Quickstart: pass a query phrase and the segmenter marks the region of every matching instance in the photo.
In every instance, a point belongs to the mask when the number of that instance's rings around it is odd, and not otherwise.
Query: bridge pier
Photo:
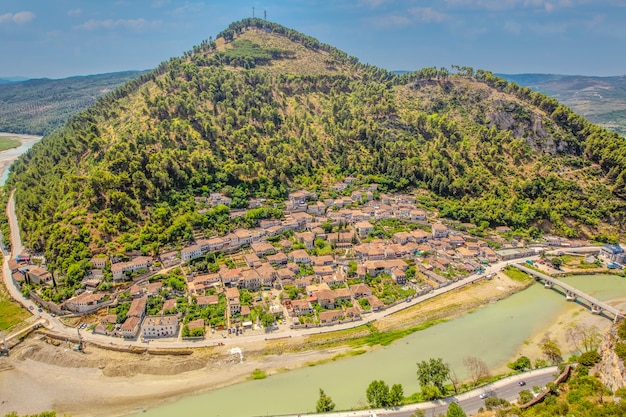
[[[568,291],[566,291],[566,300],[569,301],[575,301],[576,299],[577,298],[575,293]]]
[[[591,304],[591,313],[594,314],[601,314],[603,311],[603,309],[599,306],[595,304]]]

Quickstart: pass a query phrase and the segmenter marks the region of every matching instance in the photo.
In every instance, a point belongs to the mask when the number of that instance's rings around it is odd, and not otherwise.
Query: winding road
[[[313,334],[325,333],[352,328],[377,320],[440,295],[474,283],[501,270],[510,263],[519,262],[519,260],[510,260],[496,263],[487,267],[483,274],[473,274],[449,285],[434,290],[427,294],[413,298],[408,302],[402,302],[385,310],[365,315],[362,320],[343,323],[331,326],[300,329],[291,329],[285,326],[279,332],[267,332],[263,334],[250,334],[216,340],[210,339],[195,341],[183,341],[179,339],[156,339],[150,340],[150,346],[154,348],[190,348],[208,346],[214,346],[219,343],[226,345],[239,346],[246,343],[283,338],[299,338]],[[6,212],[11,231],[12,257],[23,252],[23,247],[19,231],[15,208],[14,192],[11,192],[9,199]],[[146,342],[139,340],[128,340],[82,331],[81,335],[85,341],[93,342],[102,345],[113,345],[121,347],[140,346],[147,347]],[[29,299],[22,296],[12,280],[8,262],[9,257],[5,257],[3,267],[3,276],[6,286],[13,298],[25,306],[30,311],[37,312],[38,306]],[[45,327],[52,332],[71,337],[76,337],[76,329],[62,324],[58,319],[44,311],[39,313],[45,320]],[[577,251],[598,250],[598,247],[576,248]],[[539,259],[538,255],[526,259]],[[33,309],[29,309],[32,305]]]

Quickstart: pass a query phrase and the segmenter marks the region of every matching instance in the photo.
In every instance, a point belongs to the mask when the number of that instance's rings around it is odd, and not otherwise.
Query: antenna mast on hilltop
[[[253,13],[253,18],[255,18],[255,8],[253,5],[252,9]]]
[[[264,20],[267,21],[267,12],[268,11],[264,10]]]

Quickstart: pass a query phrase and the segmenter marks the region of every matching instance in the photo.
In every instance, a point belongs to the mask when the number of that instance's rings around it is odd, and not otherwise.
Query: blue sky
[[[0,76],[46,77],[55,78],[136,69],[150,69],[171,57],[176,56],[223,30],[229,23],[252,15],[253,6],[259,18],[266,9],[268,19],[299,31],[337,47],[367,63],[391,70],[412,70],[432,66],[466,65],[502,73],[550,73],[592,75],[626,75],[626,0],[228,0],[205,0],[0,0]]]

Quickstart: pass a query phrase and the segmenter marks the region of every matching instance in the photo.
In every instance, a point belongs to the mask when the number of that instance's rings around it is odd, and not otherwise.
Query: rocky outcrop
[[[619,340],[617,330],[617,326],[614,325],[606,335],[600,347],[599,352],[602,358],[601,362],[593,369],[599,378],[610,390],[615,391],[620,388],[626,387],[626,371],[623,360],[619,358],[615,351],[615,347]]]

